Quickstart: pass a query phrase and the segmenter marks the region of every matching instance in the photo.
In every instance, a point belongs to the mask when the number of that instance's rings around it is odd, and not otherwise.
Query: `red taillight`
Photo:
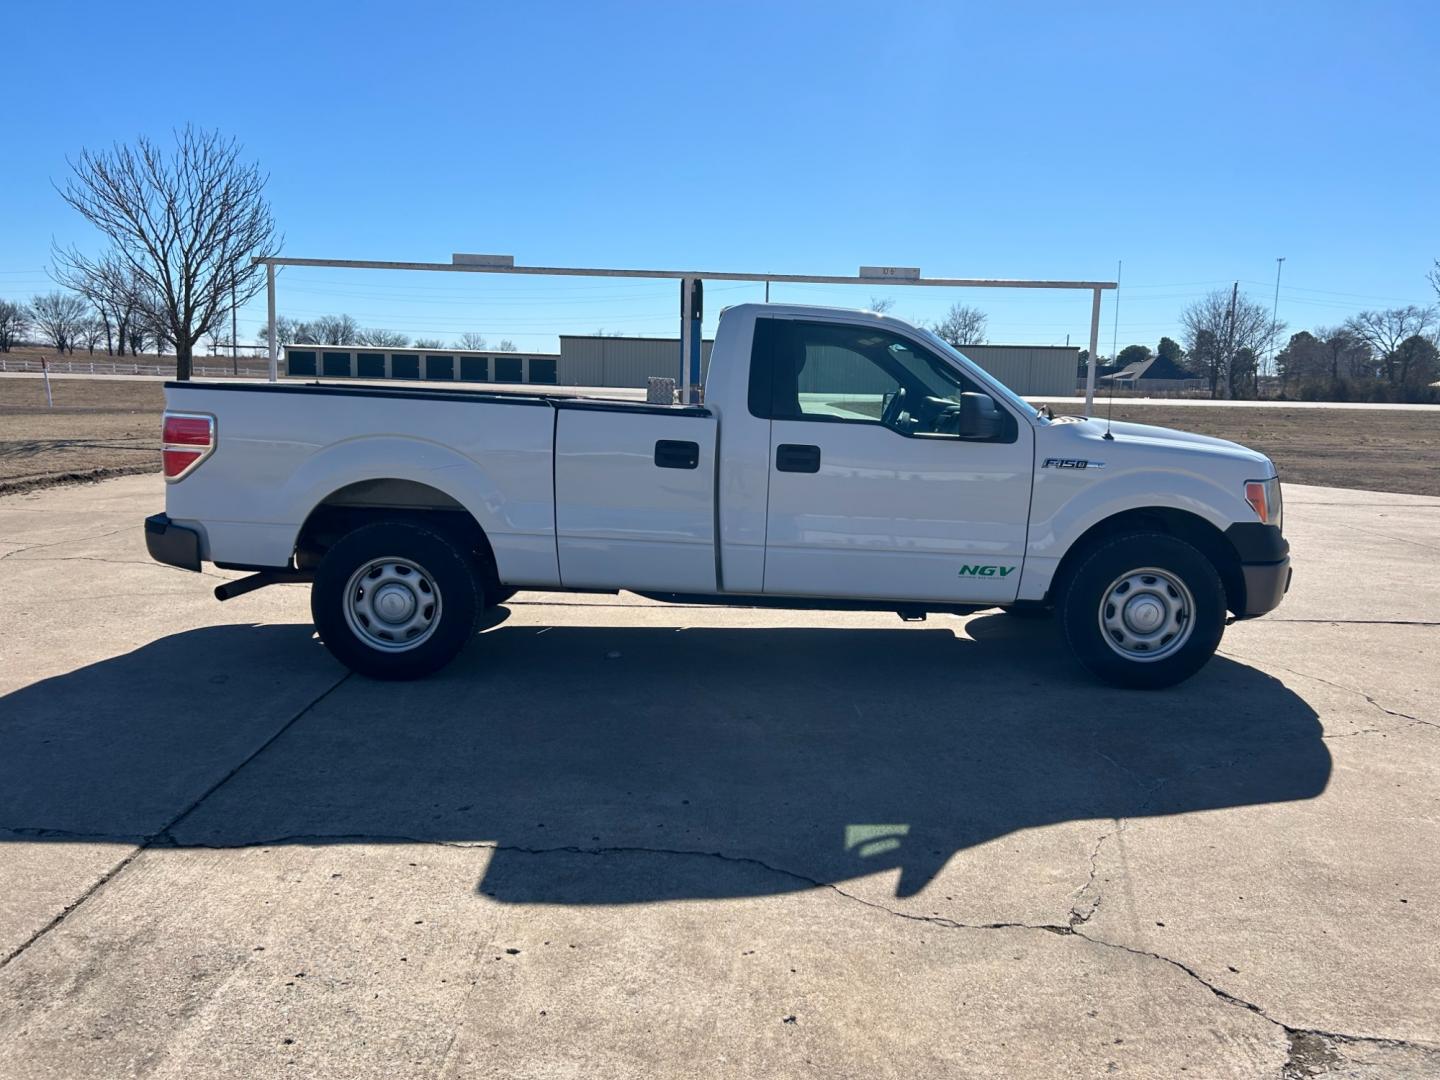
[[[212,443],[213,421],[209,416],[194,416],[166,414],[164,419],[163,436],[162,440],[165,444],[206,447]]]
[[[174,450],[165,447],[162,452],[164,475],[168,478],[177,478],[193,465],[199,461],[202,455],[202,451]]]
[[[177,414],[168,412],[164,415],[162,433],[162,458],[164,475],[169,480],[176,480],[185,475],[213,452],[215,444],[214,434],[215,422],[213,417],[193,414]]]

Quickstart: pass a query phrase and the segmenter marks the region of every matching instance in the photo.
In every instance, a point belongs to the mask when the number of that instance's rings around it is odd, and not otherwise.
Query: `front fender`
[[[1222,532],[1234,522],[1254,520],[1254,513],[1244,499],[1243,483],[1230,483],[1179,468],[1150,467],[1121,470],[1037,470],[1032,496],[1032,510],[1026,557],[1019,587],[1019,599],[1040,600],[1044,598],[1062,558],[1088,529],[1123,512],[1157,508],[1180,510],[1195,514]]]

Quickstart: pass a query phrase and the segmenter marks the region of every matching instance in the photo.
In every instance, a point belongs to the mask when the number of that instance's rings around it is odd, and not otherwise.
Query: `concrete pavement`
[[[893,617],[667,607],[629,597],[520,595],[453,668],[422,684],[376,684],[345,674],[311,637],[304,586],[276,587],[221,605],[208,595],[214,580],[148,562],[139,522],[164,504],[160,479],[146,475],[0,500],[0,1077],[517,1076],[1440,1076],[1440,715],[1435,712],[1440,499],[1287,486],[1286,511],[1298,576],[1275,615],[1228,629],[1220,657],[1184,687],[1153,695],[1096,687],[1065,658],[1052,626],[993,614],[904,625]]]

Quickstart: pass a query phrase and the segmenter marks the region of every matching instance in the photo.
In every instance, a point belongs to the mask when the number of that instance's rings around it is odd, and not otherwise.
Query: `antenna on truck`
[[[1114,316],[1112,334],[1112,364],[1118,363],[1118,331],[1119,289],[1123,261],[1117,260],[1117,271],[1115,287]],[[1112,429],[1114,392],[1117,372],[1112,371],[1109,381],[1109,388],[1107,404],[1107,426],[1103,438],[1108,441],[1113,441]]]

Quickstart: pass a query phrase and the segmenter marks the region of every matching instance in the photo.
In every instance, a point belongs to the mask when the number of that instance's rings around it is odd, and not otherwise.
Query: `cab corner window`
[[[912,341],[885,330],[867,326],[768,319],[756,321],[750,390],[750,411],[757,416],[779,419],[877,424],[909,437],[1012,442],[1017,434],[1015,420],[953,366]]]

